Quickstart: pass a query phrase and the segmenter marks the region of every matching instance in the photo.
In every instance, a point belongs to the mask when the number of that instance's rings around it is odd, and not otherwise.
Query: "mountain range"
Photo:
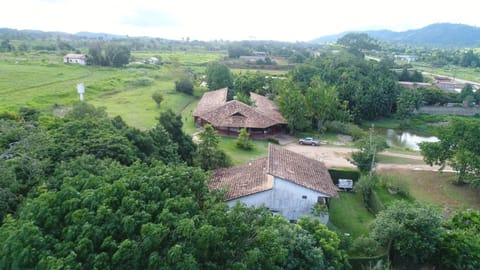
[[[352,31],[349,31],[333,35],[323,36],[312,40],[313,43],[327,43],[334,42],[338,39],[346,34],[354,32],[366,33],[373,38],[381,41],[405,44],[406,45],[442,47],[476,47],[480,46],[480,28],[478,27],[463,24],[441,23],[435,23],[419,29],[409,30],[401,32],[397,32],[389,30]]]

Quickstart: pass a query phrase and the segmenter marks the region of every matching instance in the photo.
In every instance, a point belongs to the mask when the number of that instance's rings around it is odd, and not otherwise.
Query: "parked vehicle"
[[[319,141],[314,139],[311,137],[307,137],[299,139],[299,144],[304,145],[310,145],[319,146],[320,144],[320,142]]]

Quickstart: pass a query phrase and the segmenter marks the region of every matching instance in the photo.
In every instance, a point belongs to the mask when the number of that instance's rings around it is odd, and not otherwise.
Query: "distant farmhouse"
[[[151,57],[145,60],[146,65],[147,64],[159,64],[160,62],[160,60],[156,57]]]
[[[202,97],[193,113],[194,118],[196,123],[201,126],[207,124],[211,124],[220,135],[229,136],[237,136],[241,128],[246,128],[251,137],[258,138],[263,138],[272,136],[285,131],[286,125],[286,121],[279,111],[275,103],[266,97],[252,92],[250,96],[256,105],[250,106],[237,100],[227,101],[227,88],[206,92]]]
[[[328,210],[331,197],[338,197],[337,190],[326,167],[322,162],[314,160],[300,154],[287,150],[280,146],[269,144],[268,157],[261,158],[248,163],[228,168],[222,168],[214,171],[209,185],[210,190],[226,189],[225,198],[229,206],[233,206],[237,200],[251,206],[264,206],[274,213],[280,214],[292,222],[306,215],[314,216],[312,210],[320,205],[323,209]],[[322,222],[328,223],[328,211],[325,211],[319,216]]]
[[[264,61],[265,61],[267,57],[267,53],[265,52],[253,52],[253,55],[244,56],[240,56],[239,59],[242,60],[249,62]]]
[[[86,65],[87,63],[87,56],[83,54],[66,54],[63,59],[64,59],[64,63],[69,64],[75,64]]]
[[[415,55],[394,55],[395,62],[406,62],[408,63],[417,61],[418,57]]]

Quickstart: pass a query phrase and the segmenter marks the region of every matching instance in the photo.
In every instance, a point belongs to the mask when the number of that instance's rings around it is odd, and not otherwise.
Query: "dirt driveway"
[[[356,166],[349,161],[352,152],[358,151],[358,149],[354,148],[339,146],[328,146],[324,145],[318,146],[312,146],[300,145],[294,142],[284,145],[287,149],[314,159],[324,162],[328,168],[337,167],[356,168]],[[376,168],[377,170],[386,169],[405,169],[410,170],[433,171],[438,171],[439,166],[430,166],[426,164],[397,164],[377,163]],[[422,160],[422,156],[414,154],[389,152],[388,150],[381,153],[384,155],[392,156],[416,160]],[[453,172],[450,168],[446,168],[443,172]]]

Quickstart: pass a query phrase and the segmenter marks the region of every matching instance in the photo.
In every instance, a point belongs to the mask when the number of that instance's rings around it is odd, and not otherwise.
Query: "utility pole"
[[[369,171],[370,176],[372,175],[374,166],[375,166],[376,147],[376,146],[373,145],[373,139],[374,125],[373,123],[370,129],[370,151],[374,151],[373,152],[371,163],[370,172]]]

